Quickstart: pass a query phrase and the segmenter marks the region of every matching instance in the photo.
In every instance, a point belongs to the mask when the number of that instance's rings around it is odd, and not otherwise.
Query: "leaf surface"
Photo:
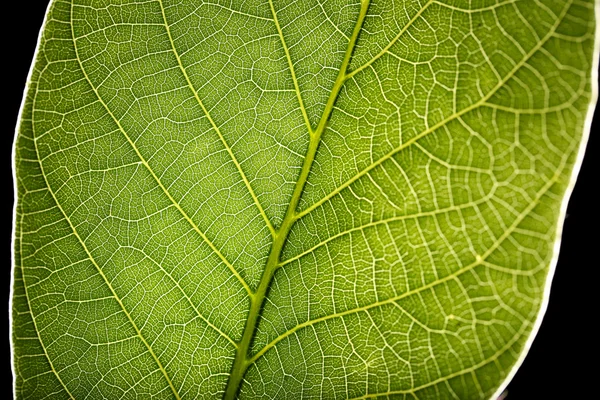
[[[341,398],[488,399],[500,390],[523,359],[546,304],[566,202],[581,159],[597,88],[591,72],[597,67],[596,4],[593,0],[419,0],[309,0],[214,0],[199,2],[167,0],[54,0],[50,5],[24,99],[15,151],[17,198],[14,241],[13,352],[17,398]]]

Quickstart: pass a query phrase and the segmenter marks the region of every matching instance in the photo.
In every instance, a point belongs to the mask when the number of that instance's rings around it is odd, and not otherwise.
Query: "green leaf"
[[[50,5],[24,99],[14,155],[18,198],[15,221],[12,346],[17,398],[290,398],[337,398],[476,399],[497,396],[520,364],[540,323],[547,301],[566,204],[582,157],[596,95],[598,52],[595,17],[598,6],[593,0],[302,0],[213,0],[200,2],[163,0],[55,0]]]

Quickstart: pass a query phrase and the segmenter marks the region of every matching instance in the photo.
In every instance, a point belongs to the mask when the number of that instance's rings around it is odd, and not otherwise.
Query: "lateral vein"
[[[313,130],[306,110],[300,90],[297,78],[295,73],[295,69],[292,61],[289,49],[285,41],[282,29],[279,22],[276,11],[274,7],[273,0],[269,0],[269,3],[273,18],[275,24],[285,53],[288,65],[292,78],[296,94],[299,104],[307,129],[312,136]]]
[[[552,178],[548,180],[544,186],[540,189],[533,200],[519,215],[515,220],[512,225],[505,230],[486,251],[473,262],[440,279],[437,279],[425,285],[408,291],[397,296],[391,297],[385,300],[379,301],[359,307],[336,313],[313,319],[297,325],[275,338],[252,357],[249,363],[253,363],[279,342],[299,330],[317,323],[351,314],[369,310],[386,304],[390,304],[402,299],[452,280],[484,263],[489,256],[508,238],[525,218],[539,203],[542,198],[560,178],[560,174],[565,167],[567,161],[567,157],[563,157],[561,164]]]
[[[77,42],[73,30],[73,25],[71,21],[71,28],[72,38],[78,64],[90,87],[106,111],[111,117],[138,157],[171,202],[177,209],[181,213],[184,218],[209,246],[230,270],[242,285],[250,297],[253,292],[247,283],[239,273],[216,246],[208,238],[199,228],[183,209],[179,203],[175,200],[145,159],[133,141],[124,129],[120,122],[113,113],[101,97],[97,89],[92,82],[84,68],[78,52]]]
[[[352,77],[368,67],[385,54],[399,39],[409,28],[417,20],[418,20],[425,10],[435,1],[429,0],[407,23],[391,41],[376,55],[364,64],[348,73],[347,79],[353,78]]]
[[[302,169],[296,183],[283,220],[275,235],[268,259],[262,276],[255,294],[251,299],[251,305],[241,341],[238,347],[224,395],[224,400],[232,400],[236,398],[247,369],[252,363],[249,353],[250,347],[267,293],[276,271],[280,265],[280,258],[283,247],[287,240],[290,230],[297,220],[297,207],[317,151],[322,134],[327,124],[337,98],[346,79],[346,72],[371,0],[361,0],[361,9],[335,82],[316,130],[312,131],[309,125],[310,142],[303,162]]]
[[[135,322],[127,310],[106,276],[80,236],[74,225],[59,202],[48,181],[39,153],[37,142],[35,138],[35,124],[32,125],[33,141],[37,160],[45,185],[58,208],[71,229],[74,235],[82,247],[88,258],[104,281],[112,295],[131,324],[137,335],[145,346],[157,365],[167,382],[175,397],[179,400],[181,399],[170,378],[165,369],[150,345],[146,340]],[[74,46],[76,48],[74,37],[72,18],[73,6],[73,2],[71,2],[70,15],[71,19],[70,23]],[[34,95],[33,103],[35,106],[36,97]]]
[[[159,4],[160,4],[162,16],[172,50],[177,60],[180,69],[189,87],[198,103],[205,114],[211,125],[216,132],[219,138],[236,167],[244,183],[267,226],[272,236],[275,236],[275,230],[273,226],[265,212],[240,164],[234,154],[231,148],[228,144],[219,128],[213,119],[208,110],[200,98],[190,79],[178,53],[170,30],[170,26],[167,21],[164,7],[163,0],[158,0]]]
[[[312,253],[317,249],[336,239],[350,234],[354,232],[362,231],[377,226],[410,219],[415,219],[430,216],[436,216],[440,214],[447,213],[454,211],[459,211],[473,207],[485,202],[491,198],[492,194],[489,194],[484,197],[476,201],[460,205],[447,207],[430,211],[420,212],[392,217],[363,224],[343,231],[329,237],[321,241],[305,251],[295,256],[280,262],[279,266],[281,267],[302,258],[307,255]]]
[[[169,385],[176,398],[180,400],[180,397],[164,367],[143,335],[135,322],[125,307],[122,301],[114,289],[112,285],[92,255],[84,241],[80,236],[72,222],[62,207],[52,189],[51,189],[44,170],[43,166],[40,161],[39,165],[48,190],[61,213],[69,225],[74,235],[78,240],[85,252],[88,258],[94,266],[98,273],[100,275],[110,291],[112,295],[117,302],[138,336],[156,363]],[[37,143],[34,140],[36,152],[39,158]]]
[[[23,258],[21,255],[20,260],[20,267],[22,276],[21,277],[25,294],[28,310],[31,317],[36,335],[41,346],[45,356],[50,366],[51,370],[67,393],[72,400],[75,399],[60,376],[55,368],[51,359],[47,351],[47,349],[41,337],[40,333],[35,316],[31,310],[30,303],[30,299],[27,287],[23,263]],[[20,213],[19,236],[19,251],[22,256],[23,253],[22,247],[23,239],[23,232],[22,227],[25,214],[22,212]]]
[[[551,38],[570,6],[570,4],[564,8],[562,13],[553,26],[543,38],[515,65],[511,71],[491,89],[489,93],[476,102],[458,112],[453,114],[398,146],[356,174],[327,195],[305,209],[297,215],[298,219],[302,218],[336,195],[356,181],[384,162],[392,157],[397,153],[407,148],[426,136],[448,124],[452,121],[458,119],[469,112],[483,106],[487,106],[487,101],[514,76],[545,43]],[[352,73],[347,76],[352,77]]]

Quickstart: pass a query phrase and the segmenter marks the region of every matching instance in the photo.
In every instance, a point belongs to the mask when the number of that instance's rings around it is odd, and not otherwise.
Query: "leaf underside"
[[[563,216],[561,208],[585,135],[587,110],[593,102],[594,0],[353,0],[202,0],[56,0],[50,5],[23,106],[15,154],[17,190],[13,311],[13,353],[17,398],[292,398],[488,398],[499,389],[521,358],[542,306]]]

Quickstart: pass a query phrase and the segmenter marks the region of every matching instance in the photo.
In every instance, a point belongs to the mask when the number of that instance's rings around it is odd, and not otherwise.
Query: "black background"
[[[523,364],[508,387],[508,400],[531,399],[586,399],[597,393],[598,380],[596,359],[598,352],[598,330],[594,326],[600,314],[597,309],[600,290],[597,271],[599,263],[593,260],[592,250],[598,250],[599,233],[597,199],[592,192],[598,188],[599,180],[597,174],[600,156],[599,139],[594,133],[599,124],[600,114],[597,110],[584,160],[575,189],[571,198],[564,227],[561,251],[552,286],[549,305],[540,330]],[[5,9],[3,13],[3,40],[1,62],[5,69],[2,75],[4,107],[3,128],[3,144],[0,170],[5,180],[3,239],[0,246],[5,262],[3,293],[4,308],[8,311],[11,264],[11,234],[12,208],[8,207],[12,197],[11,152],[17,118],[24,87],[46,7],[46,0],[28,1],[11,2],[12,11]],[[5,319],[4,339],[6,376],[10,382],[9,338],[10,331],[7,311]],[[2,399],[12,395],[12,389],[5,383],[5,394]]]

